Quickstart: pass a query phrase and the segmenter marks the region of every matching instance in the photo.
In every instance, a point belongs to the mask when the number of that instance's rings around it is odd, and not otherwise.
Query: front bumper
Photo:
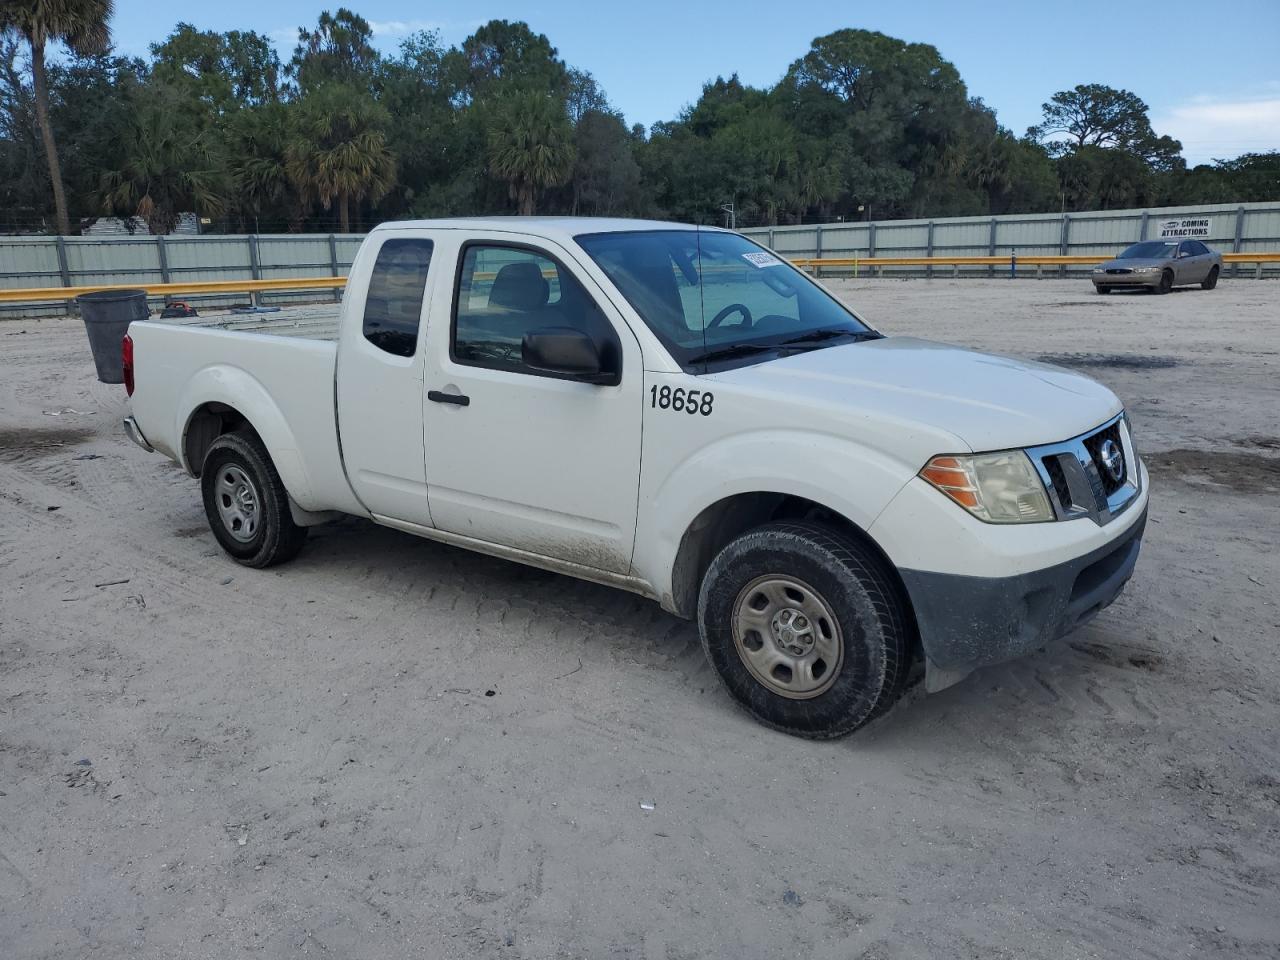
[[[1152,274],[1096,274],[1092,276],[1092,281],[1096,288],[1120,289],[1155,288],[1160,285],[1162,275],[1159,271]]]
[[[1121,536],[1081,556],[1045,568],[1006,577],[982,577],[906,569],[899,570],[913,606],[926,659],[926,687],[933,692],[957,682],[977,667],[1011,660],[1034,651],[1086,623],[1117,598],[1134,571],[1148,514],[1144,503],[1141,515]]]

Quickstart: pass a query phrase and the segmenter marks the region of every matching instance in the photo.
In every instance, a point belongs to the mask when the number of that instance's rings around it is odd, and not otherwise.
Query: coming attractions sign
[[[1159,223],[1158,239],[1206,238],[1211,235],[1211,228],[1212,218],[1201,216],[1164,220]]]

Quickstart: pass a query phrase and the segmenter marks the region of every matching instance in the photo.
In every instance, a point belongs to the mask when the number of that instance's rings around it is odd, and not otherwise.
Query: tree
[[[397,57],[382,60],[377,79],[379,101],[397,121],[388,128],[388,148],[397,158],[398,182],[382,203],[382,209],[392,215],[445,215],[474,212],[472,184],[484,180],[484,136],[465,120],[455,101],[459,93],[454,74],[446,66],[448,52],[436,31],[419,31],[402,40]],[[449,196],[448,202],[439,202],[445,193]]]
[[[581,114],[574,128],[576,155],[572,177],[572,215],[617,215],[625,211],[634,212],[640,205],[640,185],[641,173],[634,156],[630,134],[620,116],[606,109],[593,108]]]
[[[845,29],[815,39],[806,55],[793,63],[773,95],[785,104],[790,121],[797,130],[828,140],[838,155],[834,160],[845,173],[845,192],[840,204],[851,215],[862,205],[870,216],[873,206],[880,216],[908,211],[917,173],[935,162],[957,135],[957,128],[967,109],[967,93],[956,69],[931,45],[906,42],[877,32]]]
[[[34,115],[33,94],[20,65],[20,50],[25,46],[15,34],[0,34],[0,229],[21,232],[30,222],[38,222],[47,204],[48,189],[43,177],[39,175],[41,153]]]
[[[7,0],[0,8],[0,32],[16,31],[30,45],[35,112],[42,139],[54,199],[58,234],[70,234],[70,220],[55,137],[51,121],[46,60],[48,43],[62,42],[75,52],[90,52],[103,49],[110,43],[108,23],[113,11],[113,0]]]
[[[568,92],[569,74],[546,35],[534,33],[526,23],[519,21],[491,20],[462,42],[460,54],[467,86],[472,98],[482,97],[498,83],[507,91],[515,88],[536,89],[556,97],[564,97]]]
[[[133,121],[139,94],[147,79],[146,65],[139,59],[102,54],[80,55],[69,53],[49,65],[50,109],[51,121],[59,147],[59,157],[72,224],[101,214],[99,191],[102,171],[120,167],[123,145],[128,139],[128,131]]]
[[[1058,160],[1058,170],[1065,206],[1071,210],[1120,209],[1148,205],[1157,199],[1155,192],[1156,182],[1151,168],[1141,157],[1127,151],[1093,145],[1086,145],[1075,149]]]
[[[606,95],[590,72],[571,68],[568,71],[568,88],[566,100],[567,112],[571,122],[576,128],[586,115],[593,112],[600,114],[612,112]]]
[[[261,218],[266,217],[269,223],[285,221],[291,230],[298,230],[303,217],[302,203],[295,185],[289,174],[287,153],[293,105],[273,102],[241,110],[230,118],[227,131],[230,157],[230,171],[235,187],[233,206],[243,228],[259,231]]]
[[[184,212],[193,211],[199,214],[220,215],[225,208],[229,185],[225,162],[212,128],[202,128],[181,91],[159,82],[140,89],[132,104],[131,121],[122,135],[120,167],[104,172],[101,179],[102,211],[125,218],[142,217],[152,235],[170,234]]]
[[[1181,143],[1167,136],[1158,137],[1151,126],[1146,103],[1134,93],[1100,84],[1081,84],[1070,90],[1057,92],[1042,106],[1043,118],[1041,123],[1028,129],[1027,137],[1049,145],[1051,152],[1060,156],[1069,150],[1088,146],[1121,149],[1140,157],[1157,169],[1171,169],[1180,163]]]
[[[194,95],[210,104],[219,115],[233,109],[277,101],[280,96],[280,60],[269,40],[256,32],[231,31],[226,33],[199,31],[190,24],[180,22],[164,42],[150,45],[154,76],[173,86],[190,86]]]
[[[296,79],[301,90],[306,92],[328,82],[368,87],[380,58],[371,43],[372,28],[364,18],[343,6],[332,16],[327,10],[321,13],[316,29],[298,28],[298,42],[288,68],[289,74]]]
[[[1280,197],[1280,150],[1259,153],[1247,153],[1230,160],[1216,160],[1211,164],[1201,164],[1190,170],[1169,175],[1172,181],[1167,187],[1172,202],[1187,203],[1208,203],[1273,201]]]
[[[489,169],[493,175],[507,184],[510,198],[515,201],[520,215],[533,215],[539,194],[543,189],[564,184],[572,173],[576,154],[571,126],[562,100],[534,90],[512,92],[495,104],[488,132]]]
[[[297,105],[290,141],[285,151],[286,170],[304,203],[318,203],[328,211],[336,199],[341,232],[350,232],[350,203],[379,200],[395,183],[396,161],[388,148],[386,130],[391,121],[388,113],[363,90],[338,83],[329,83],[311,91]]]

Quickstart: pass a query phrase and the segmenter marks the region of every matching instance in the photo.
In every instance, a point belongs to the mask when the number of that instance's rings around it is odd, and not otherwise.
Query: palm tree
[[[308,93],[296,106],[293,132],[285,153],[286,170],[305,204],[318,202],[327,210],[337,200],[341,232],[350,232],[350,202],[375,201],[383,197],[393,185],[396,171],[395,159],[387,145],[386,128],[391,120],[386,111],[361,90],[340,84],[326,84]]]
[[[565,183],[572,174],[576,157],[572,128],[563,101],[535,91],[525,91],[505,97],[496,104],[489,131],[489,167],[494,175],[507,183],[511,199],[516,200],[520,215],[533,215],[539,190]]]
[[[30,44],[33,87],[36,113],[48,165],[54,197],[58,234],[70,234],[70,220],[55,139],[51,123],[46,65],[47,43],[60,41],[78,52],[87,53],[101,50],[108,46],[110,38],[107,22],[113,13],[113,0],[6,0],[0,7],[0,32],[15,31]]]
[[[229,118],[228,133],[232,173],[236,189],[235,207],[243,227],[251,220],[257,233],[259,215],[267,214],[274,223],[282,216],[286,219],[290,230],[300,230],[303,213],[296,188],[288,173],[286,153],[292,106],[282,102],[271,102],[243,109]]]
[[[172,88],[160,84],[148,90],[134,103],[133,119],[120,138],[120,168],[102,173],[100,189],[103,211],[124,217],[141,216],[152,235],[171,233],[185,210],[218,216],[224,211],[230,181],[213,127],[203,129],[184,107],[183,95]]]

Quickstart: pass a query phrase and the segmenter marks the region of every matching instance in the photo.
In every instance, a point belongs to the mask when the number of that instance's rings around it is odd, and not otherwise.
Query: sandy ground
[[[1147,958],[1280,956],[1280,658],[1277,654],[1280,500],[1280,283],[1226,281],[1214,293],[1094,297],[1086,281],[865,281],[833,284],[881,328],[1081,366],[1125,397],[1154,477],[1150,527],[1135,580],[1114,607],[1066,642],[930,697],[917,692],[871,729],[840,743],[805,743],[761,729],[730,705],[703,660],[694,629],[642,599],[350,521],[317,532],[298,561],[272,572],[246,571],[224,558],[207,529],[195,482],[122,437],[123,389],[95,383],[83,330],[69,320],[0,323],[0,957],[127,957],[536,958]]]

